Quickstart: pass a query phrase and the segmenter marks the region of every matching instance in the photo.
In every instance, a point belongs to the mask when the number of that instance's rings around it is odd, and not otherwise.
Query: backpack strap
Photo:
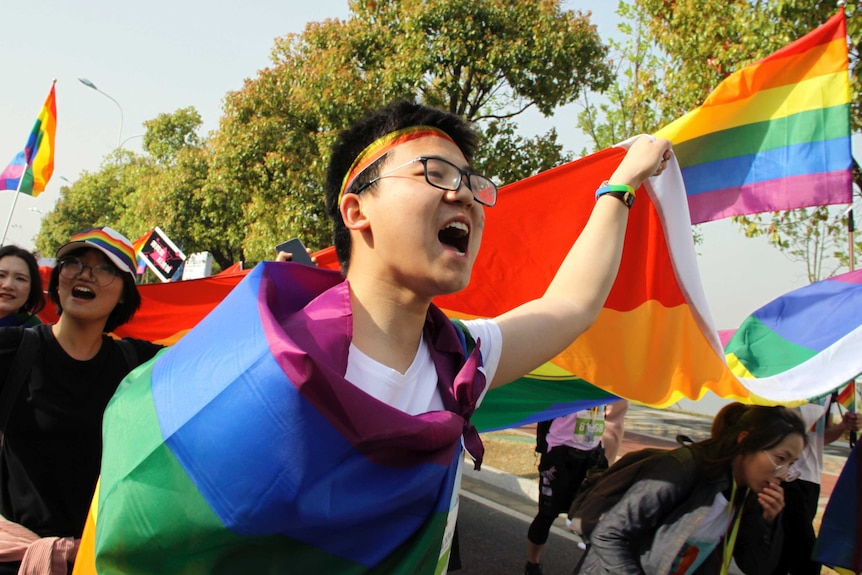
[[[21,330],[22,334],[18,349],[14,358],[0,397],[0,449],[4,443],[6,427],[16,401],[30,373],[39,345],[39,338],[35,329],[25,328]]]
[[[116,341],[123,355],[129,371],[134,370],[140,364],[137,351],[134,345],[131,341],[124,339],[119,339],[114,341]]]

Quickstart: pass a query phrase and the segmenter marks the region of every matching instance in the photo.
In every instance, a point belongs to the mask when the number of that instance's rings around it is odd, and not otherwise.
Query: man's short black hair
[[[351,239],[342,219],[338,203],[341,185],[346,174],[357,157],[365,148],[378,139],[395,131],[415,126],[430,126],[443,131],[454,141],[468,162],[472,161],[479,137],[465,119],[449,112],[420,104],[410,100],[399,100],[371,113],[340,134],[332,150],[326,178],[326,211],[333,224],[334,234],[333,241],[342,271],[346,275],[351,253]],[[377,161],[367,168],[352,184],[352,188],[358,187],[377,177],[382,162]]]

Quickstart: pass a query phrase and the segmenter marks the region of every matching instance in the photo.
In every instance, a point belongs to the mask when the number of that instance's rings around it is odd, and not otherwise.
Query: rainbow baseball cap
[[[128,273],[135,279],[136,260],[134,247],[126,237],[109,227],[105,226],[92,229],[73,235],[68,243],[59,248],[56,254],[57,261],[65,255],[77,249],[86,248],[98,249],[120,270]]]

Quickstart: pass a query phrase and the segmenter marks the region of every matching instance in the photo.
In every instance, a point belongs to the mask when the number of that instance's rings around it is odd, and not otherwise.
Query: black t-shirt
[[[50,326],[37,326],[40,344],[29,376],[10,415],[0,459],[0,513],[9,520],[23,525],[41,536],[81,536],[100,470],[102,418],[105,407],[123,378],[131,369],[118,343],[109,336],[104,336],[100,351],[90,360],[78,361],[66,354],[53,336]],[[21,339],[21,328],[2,328],[0,332],[0,388],[5,384],[9,370]],[[162,347],[142,340],[129,339],[136,351],[139,364],[151,359]]]

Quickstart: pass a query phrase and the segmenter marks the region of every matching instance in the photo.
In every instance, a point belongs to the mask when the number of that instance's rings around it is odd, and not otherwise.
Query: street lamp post
[[[108,98],[116,104],[120,112],[120,126],[117,143],[118,141],[117,147],[119,148],[122,141],[123,123],[123,111],[121,106],[118,101],[108,94],[101,90],[92,82],[86,78],[78,78],[81,83],[90,88],[102,94]]]

